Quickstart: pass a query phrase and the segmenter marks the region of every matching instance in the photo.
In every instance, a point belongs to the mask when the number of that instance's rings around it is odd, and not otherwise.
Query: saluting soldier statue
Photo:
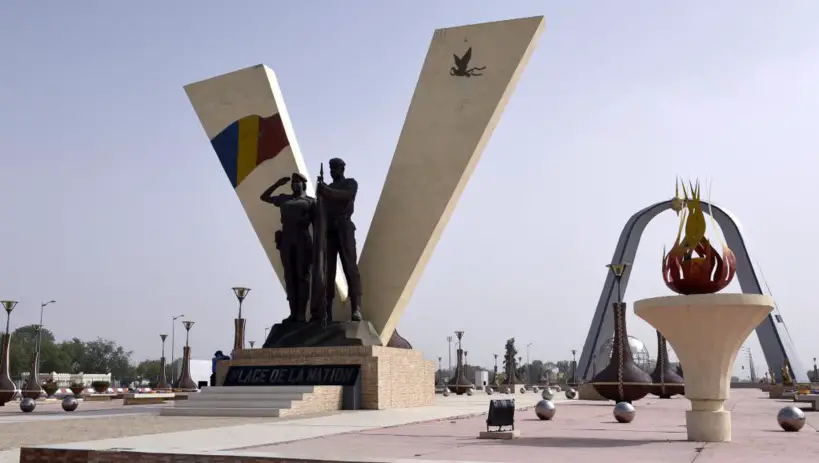
[[[282,177],[261,195],[260,200],[278,206],[280,210],[282,229],[275,234],[276,247],[279,251],[284,271],[285,288],[290,308],[290,315],[282,322],[305,322],[307,306],[310,295],[310,272],[313,259],[313,246],[310,229],[315,217],[316,199],[306,195],[307,178],[298,173],[294,173],[289,177]],[[275,191],[289,182],[293,193],[274,195]]]

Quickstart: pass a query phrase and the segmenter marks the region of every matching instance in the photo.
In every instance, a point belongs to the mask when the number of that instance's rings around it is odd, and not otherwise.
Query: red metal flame
[[[722,257],[707,239],[703,238],[697,245],[694,253],[696,257],[686,257],[677,244],[664,258],[662,267],[664,280],[668,288],[681,295],[704,294],[713,294],[723,289],[733,280],[736,269],[736,257],[730,249],[725,246]]]

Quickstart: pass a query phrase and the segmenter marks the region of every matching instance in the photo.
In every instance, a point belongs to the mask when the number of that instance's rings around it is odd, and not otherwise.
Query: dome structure
[[[648,349],[642,341],[637,338],[632,336],[628,336],[628,341],[630,349],[631,349],[634,362],[639,368],[648,373],[652,370],[652,363]],[[614,341],[614,337],[607,340],[602,344],[597,353],[598,358],[611,359],[612,347]]]

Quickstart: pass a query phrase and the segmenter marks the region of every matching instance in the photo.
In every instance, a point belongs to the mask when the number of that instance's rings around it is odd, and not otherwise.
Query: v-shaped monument
[[[506,105],[545,25],[543,16],[441,29],[434,32],[358,264],[363,295],[361,309],[364,327],[341,324],[348,337],[366,336],[368,329],[375,339],[356,345],[334,346],[321,340],[328,327],[311,325],[298,338],[315,347],[247,350],[236,351],[228,371],[217,372],[217,383],[235,385],[238,379],[253,377],[239,368],[267,367],[266,375],[279,366],[303,364],[306,357],[317,355],[309,364],[360,364],[364,391],[364,408],[381,408],[430,404],[434,388],[434,366],[414,350],[386,348],[430,257]],[[262,64],[188,85],[185,89],[218,158],[283,286],[285,273],[276,243],[276,233],[282,231],[280,210],[259,198],[277,179],[286,193],[285,176],[304,183],[306,197],[315,197],[317,172],[308,172],[275,72]],[[332,308],[333,321],[350,320],[348,286],[340,265],[334,280],[336,305]],[[354,178],[363,161],[345,158],[347,175]],[[384,379],[392,361],[403,370],[400,378]],[[403,392],[389,395],[392,384]],[[357,182],[376,182],[358,176]],[[381,390],[368,396],[368,388]]]

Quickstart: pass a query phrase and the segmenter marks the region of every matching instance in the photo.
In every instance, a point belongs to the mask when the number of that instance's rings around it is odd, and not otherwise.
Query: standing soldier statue
[[[332,321],[332,307],[335,294],[335,281],[337,262],[339,258],[348,284],[352,321],[362,321],[361,304],[362,290],[358,265],[355,235],[356,228],[352,220],[358,185],[355,179],[344,177],[346,163],[337,157],[328,161],[332,183],[326,184],[320,175],[317,187],[317,196],[323,207],[326,229],[326,270],[325,285],[326,289],[325,312],[326,322]]]

